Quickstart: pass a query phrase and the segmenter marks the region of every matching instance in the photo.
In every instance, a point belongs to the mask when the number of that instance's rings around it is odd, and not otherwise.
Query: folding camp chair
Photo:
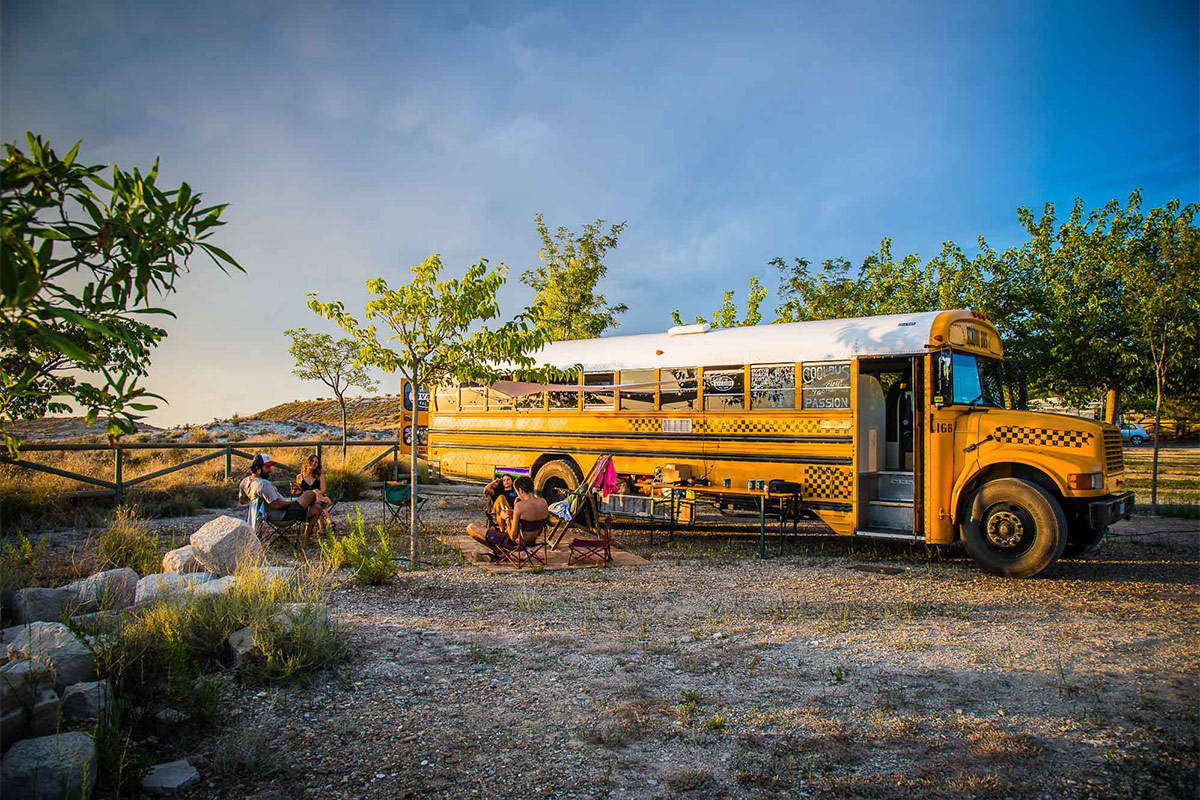
[[[248,522],[264,547],[268,547],[275,542],[281,540],[288,542],[295,548],[300,547],[307,519],[285,520],[270,520],[267,511],[267,505],[264,499],[260,496],[250,506],[248,513]]]
[[[412,490],[410,484],[398,482],[384,482],[382,489],[382,496],[384,512],[384,524],[391,524],[404,525],[407,520],[401,516],[402,511],[406,511],[412,506]],[[418,495],[416,505],[416,513],[418,517],[423,506],[427,501],[427,497]]]
[[[575,537],[568,545],[570,553],[568,563],[569,567],[577,559],[602,566],[606,566],[611,560],[612,521],[611,516],[607,516],[598,524],[599,537],[594,539]]]
[[[507,563],[519,569],[535,562],[545,565],[548,542],[547,532],[549,519],[548,518],[538,531],[538,537],[533,544],[515,544],[511,546],[498,545],[494,548],[497,555],[497,563]]]
[[[611,462],[611,455],[602,455],[595,463],[582,483],[561,501],[551,506],[551,512],[558,518],[548,538],[554,540],[549,549],[557,549],[567,531],[575,528],[590,534],[594,539],[600,535],[594,527],[598,514],[594,493]],[[566,515],[556,513],[555,508],[562,508],[565,502]]]

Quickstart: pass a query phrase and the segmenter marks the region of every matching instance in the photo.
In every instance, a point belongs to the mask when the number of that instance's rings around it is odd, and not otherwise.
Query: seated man
[[[484,494],[488,501],[488,517],[490,524],[502,530],[507,530],[507,521],[511,514],[511,510],[517,499],[517,494],[513,484],[513,479],[511,475],[505,474],[491,481],[484,489]]]
[[[239,501],[243,504],[254,504],[261,497],[265,504],[268,519],[276,521],[293,520],[302,520],[306,521],[302,544],[306,546],[313,524],[320,516],[322,507],[317,501],[316,493],[310,490],[303,493],[293,500],[284,499],[270,479],[271,468],[276,464],[268,455],[261,453],[255,456],[251,466],[251,475],[243,479],[239,486]]]
[[[506,530],[493,526],[484,531],[480,525],[473,523],[469,525],[467,531],[475,539],[485,544],[495,552],[501,547],[510,548],[520,545],[528,546],[534,544],[549,518],[549,511],[546,501],[535,493],[532,479],[527,476],[521,475],[513,483],[518,498],[507,519]]]

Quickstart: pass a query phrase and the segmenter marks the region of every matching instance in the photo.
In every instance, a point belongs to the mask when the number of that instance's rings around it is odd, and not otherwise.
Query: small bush
[[[381,524],[376,527],[380,544],[374,548],[368,543],[361,509],[356,506],[354,519],[347,515],[348,533],[340,538],[330,531],[320,537],[319,544],[323,558],[330,569],[335,570],[344,566],[348,568],[356,580],[366,585],[379,585],[391,582],[397,574],[390,542]]]
[[[273,733],[259,728],[246,727],[234,731],[220,738],[210,759],[213,772],[217,777],[228,780],[238,780],[268,777],[281,770],[282,760],[273,746],[276,738]]]
[[[155,763],[150,755],[133,745],[131,737],[121,729],[124,704],[120,699],[112,703],[108,719],[95,726],[91,732],[96,746],[98,788],[103,792],[111,793],[114,797],[133,796],[138,792],[142,778]]]
[[[726,727],[727,719],[723,714],[718,713],[713,715],[704,723],[704,727],[709,730],[716,731],[722,730]]]
[[[38,561],[45,551],[49,542],[48,537],[43,536],[35,546],[24,534],[19,532],[15,544],[4,543],[3,550],[0,554],[0,590],[17,590],[28,587],[32,584],[37,568]]]
[[[329,495],[340,501],[351,501],[361,499],[367,490],[369,479],[365,473],[357,470],[340,468],[326,470],[326,483]]]
[[[187,428],[187,436],[191,441],[199,443],[206,443],[212,441],[212,437],[207,429],[197,426]]]
[[[158,572],[161,562],[158,534],[150,534],[147,521],[141,517],[135,507],[122,506],[115,509],[112,521],[99,535],[94,547],[94,553],[102,570],[130,567],[142,575]]]

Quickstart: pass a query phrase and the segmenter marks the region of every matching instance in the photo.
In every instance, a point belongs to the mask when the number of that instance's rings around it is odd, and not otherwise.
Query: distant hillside
[[[399,422],[402,411],[402,399],[398,396],[379,396],[377,397],[349,398],[347,402],[347,419],[349,427],[363,430],[394,429]],[[295,401],[275,406],[246,417],[265,421],[288,422],[299,421],[341,427],[341,411],[335,398],[309,401]]]

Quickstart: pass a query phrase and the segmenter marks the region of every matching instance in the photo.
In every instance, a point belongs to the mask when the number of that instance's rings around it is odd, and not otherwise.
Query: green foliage
[[[284,331],[293,340],[289,350],[297,365],[292,374],[302,379],[319,381],[332,390],[340,406],[342,418],[343,459],[346,452],[346,435],[347,421],[345,393],[348,388],[355,387],[370,392],[377,391],[377,386],[364,366],[358,363],[358,346],[356,341],[351,339],[334,340],[329,334],[309,332],[305,327]]]
[[[335,570],[345,566],[356,580],[365,585],[382,585],[395,580],[396,572],[392,547],[382,525],[377,526],[378,546],[373,546],[367,541],[366,528],[361,509],[356,506],[354,518],[347,515],[348,533],[340,538],[328,531],[318,540],[322,556],[328,567]]]
[[[539,257],[543,265],[522,274],[521,281],[535,290],[537,303],[541,309],[539,324],[549,341],[593,338],[618,325],[617,316],[627,311],[625,304],[610,304],[604,294],[596,294],[596,286],[608,271],[603,260],[608,250],[615,248],[627,222],[612,225],[604,234],[604,219],[585,225],[578,236],[561,225],[552,236],[540,212],[536,217],[537,229],[542,242]]]
[[[141,780],[154,764],[152,756],[135,745],[122,725],[125,703],[121,700],[114,700],[108,716],[93,728],[92,735],[96,745],[97,765],[97,786],[99,790],[116,798],[138,796]]]
[[[749,287],[745,315],[741,321],[737,321],[737,307],[734,298],[736,293],[731,290],[725,292],[722,306],[714,312],[711,321],[697,315],[694,321],[698,324],[709,324],[712,329],[758,325],[762,318],[760,307],[766,296],[766,289],[762,286],[758,277],[751,277]],[[683,325],[684,323],[678,310],[672,310],[671,315],[675,325]]]
[[[16,544],[4,542],[0,554],[0,590],[17,590],[29,587],[35,578],[38,561],[48,547],[49,541],[48,536],[43,536],[35,546],[23,532],[18,532]]]
[[[206,240],[220,224],[224,205],[206,206],[187,183],[164,191],[157,186],[158,162],[147,172],[126,172],[113,165],[109,179],[100,177],[105,168],[76,163],[79,142],[61,159],[46,140],[28,133],[26,152],[7,144],[0,191],[0,430],[10,452],[16,453],[18,441],[7,426],[14,421],[71,411],[73,402],[83,407],[88,424],[104,414],[110,438],[133,432],[140,412],[153,409],[152,396],[136,384],[146,373],[150,353],[167,332],[142,321],[139,315],[171,313],[152,303],[176,290],[176,281],[197,248],[209,255],[218,266],[242,269],[232,257]]]
[[[716,713],[703,723],[705,728],[712,731],[719,731],[724,729],[727,723],[727,719],[724,714]]]
[[[361,471],[349,468],[334,468],[326,470],[326,486],[329,496],[336,499],[340,502],[360,499],[365,495],[369,481],[368,475]],[[386,465],[390,473],[391,465],[389,461]]]
[[[115,509],[112,520],[99,535],[94,546],[94,553],[102,570],[130,567],[142,575],[160,572],[161,562],[158,534],[150,534],[148,522],[139,515],[138,509],[130,506],[122,506]]]

